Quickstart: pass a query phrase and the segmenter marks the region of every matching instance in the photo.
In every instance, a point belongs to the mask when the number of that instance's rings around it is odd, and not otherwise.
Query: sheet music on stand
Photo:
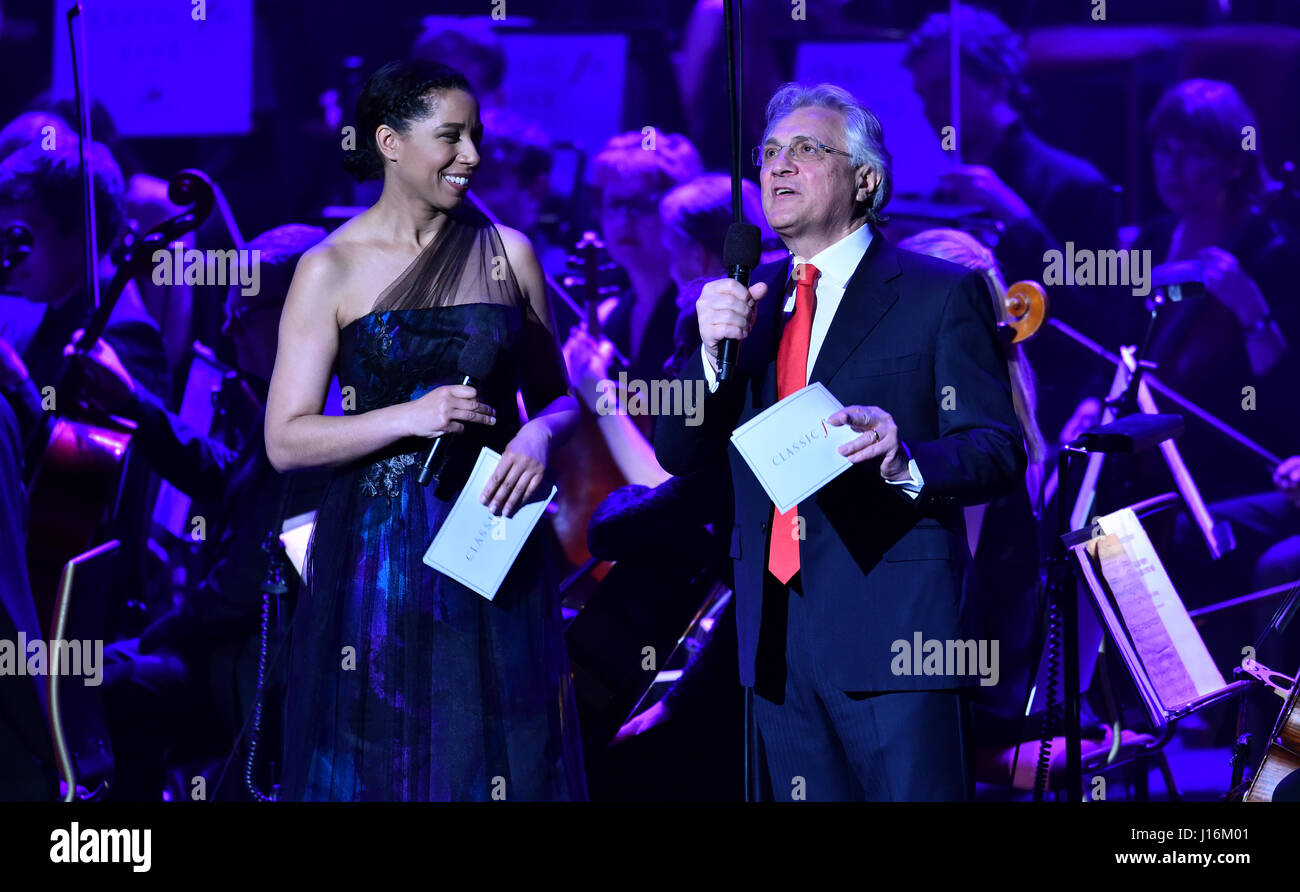
[[[1093,536],[1072,546],[1097,608],[1134,680],[1154,725],[1163,726],[1170,720],[1232,693],[1209,653],[1134,510],[1127,508],[1095,519]]]

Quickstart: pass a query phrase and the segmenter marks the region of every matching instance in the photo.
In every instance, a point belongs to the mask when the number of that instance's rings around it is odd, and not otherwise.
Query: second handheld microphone
[[[471,337],[461,352],[458,362],[458,370],[462,376],[461,384],[479,388],[481,384],[490,374],[497,358],[498,346],[497,341],[485,336],[477,335]],[[449,442],[455,433],[446,433],[435,438],[416,478],[421,485],[426,486],[438,479],[446,465],[450,451]]]

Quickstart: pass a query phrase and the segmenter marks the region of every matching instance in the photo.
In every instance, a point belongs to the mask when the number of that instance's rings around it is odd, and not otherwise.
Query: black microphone
[[[461,384],[478,388],[481,382],[489,376],[495,364],[499,348],[496,341],[487,336],[476,335],[471,337],[461,352],[458,362],[458,371],[463,375]],[[447,463],[450,447],[444,444],[453,437],[453,432],[436,437],[422,465],[417,478],[420,485],[427,486],[440,476]]]
[[[761,231],[753,224],[736,222],[730,225],[727,232],[723,253],[723,260],[729,277],[734,279],[744,286],[748,287],[750,272],[758,265],[761,254]],[[723,339],[719,353],[717,378],[719,382],[728,380],[740,347],[737,339]]]

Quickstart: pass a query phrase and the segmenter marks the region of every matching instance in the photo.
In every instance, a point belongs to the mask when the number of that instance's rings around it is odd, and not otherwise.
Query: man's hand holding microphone
[[[735,363],[740,344],[752,330],[758,304],[769,291],[767,283],[759,282],[747,287],[749,272],[757,262],[757,246],[748,244],[757,234],[735,232],[739,223],[728,234],[728,243],[724,251],[731,276],[706,283],[696,303],[697,320],[705,355],[720,382],[728,377],[723,367]],[[910,467],[911,456],[890,413],[877,406],[851,405],[838,411],[826,420],[834,426],[847,425],[861,436],[839,447],[839,452],[855,464],[879,459],[881,477],[894,483],[915,483]]]
[[[759,282],[747,288],[732,277],[710,281],[704,286],[696,305],[699,330],[706,354],[714,371],[718,371],[722,342],[728,339],[740,341],[747,337],[753,325],[758,301],[766,295],[768,288],[767,283]]]

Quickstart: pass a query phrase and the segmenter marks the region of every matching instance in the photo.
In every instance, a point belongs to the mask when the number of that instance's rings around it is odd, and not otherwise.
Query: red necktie
[[[796,265],[795,311],[784,328],[778,350],[777,361],[777,397],[782,399],[806,386],[812,321],[816,306],[815,282],[820,272],[811,263]],[[779,513],[773,505],[768,568],[781,583],[787,583],[800,568],[796,504],[786,513]]]

